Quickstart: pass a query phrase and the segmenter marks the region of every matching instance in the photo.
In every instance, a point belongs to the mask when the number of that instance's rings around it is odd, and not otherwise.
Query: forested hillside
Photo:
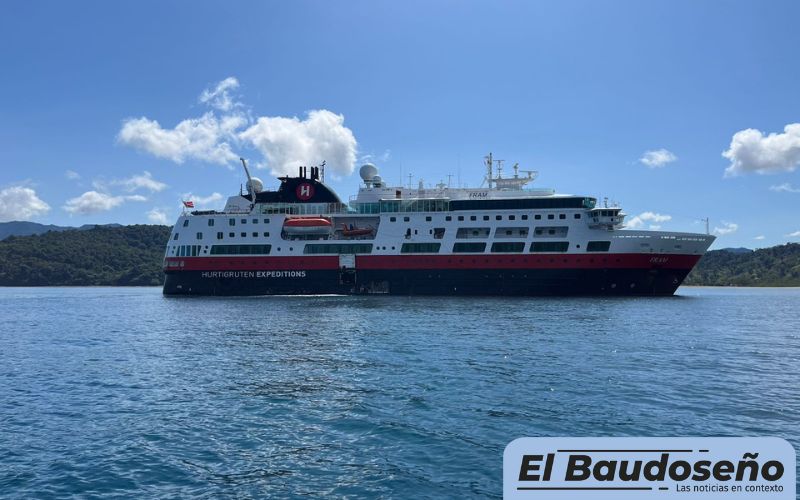
[[[162,263],[165,246],[171,229],[166,226],[142,225],[102,227],[79,231],[54,231],[32,236],[11,236],[0,242],[0,286],[52,286],[75,285],[158,285],[163,282]]]
[[[737,286],[800,286],[800,244],[792,243],[748,252],[721,250],[707,252],[683,284],[690,285]]]

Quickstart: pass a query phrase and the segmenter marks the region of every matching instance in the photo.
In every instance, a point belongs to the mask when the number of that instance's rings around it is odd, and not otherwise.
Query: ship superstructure
[[[432,188],[387,185],[373,164],[360,167],[362,183],[357,196],[345,203],[323,182],[324,167],[300,167],[296,177],[284,176],[277,191],[265,191],[260,180],[251,177],[243,161],[248,180],[246,192],[230,197],[222,211],[195,211],[180,215],[166,248],[164,294],[202,295],[335,294],[523,295],[671,295],[715,239],[712,235],[624,229],[625,214],[619,206],[598,206],[594,197],[559,194],[552,190],[526,187],[536,179],[536,171],[520,171],[515,164],[513,177],[503,177],[501,170],[493,171],[497,161],[488,156],[485,184],[479,188],[452,188],[442,183]]]

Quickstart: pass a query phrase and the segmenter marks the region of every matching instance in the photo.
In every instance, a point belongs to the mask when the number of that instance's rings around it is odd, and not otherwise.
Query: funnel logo
[[[314,196],[314,186],[308,183],[304,183],[299,185],[296,189],[296,195],[299,200],[304,201],[308,200]]]
[[[503,466],[504,497],[508,499],[647,499],[651,500],[725,498],[756,499],[795,499],[796,469],[794,448],[786,441],[778,438],[521,438],[511,442],[505,449]]]

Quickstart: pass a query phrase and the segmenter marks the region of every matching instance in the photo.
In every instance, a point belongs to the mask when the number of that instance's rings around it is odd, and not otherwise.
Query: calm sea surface
[[[396,496],[405,498],[502,495],[502,451],[508,442],[519,436],[781,436],[800,449],[800,289],[737,289],[681,288],[676,298],[591,299],[343,297],[163,298],[159,288],[4,288],[0,294],[0,496],[21,497],[84,495],[245,497],[309,495]]]

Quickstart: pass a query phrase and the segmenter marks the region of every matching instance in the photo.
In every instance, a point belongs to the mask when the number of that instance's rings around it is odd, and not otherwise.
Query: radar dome
[[[379,175],[375,175],[372,179],[373,184],[378,187],[382,185],[382,177]]]
[[[359,173],[362,180],[366,181],[370,181],[378,174],[378,170],[376,166],[372,164],[368,163],[361,166]]]
[[[263,191],[263,184],[260,179],[255,177],[251,177],[251,180],[247,180],[246,187],[248,192],[252,192],[259,193]]]

